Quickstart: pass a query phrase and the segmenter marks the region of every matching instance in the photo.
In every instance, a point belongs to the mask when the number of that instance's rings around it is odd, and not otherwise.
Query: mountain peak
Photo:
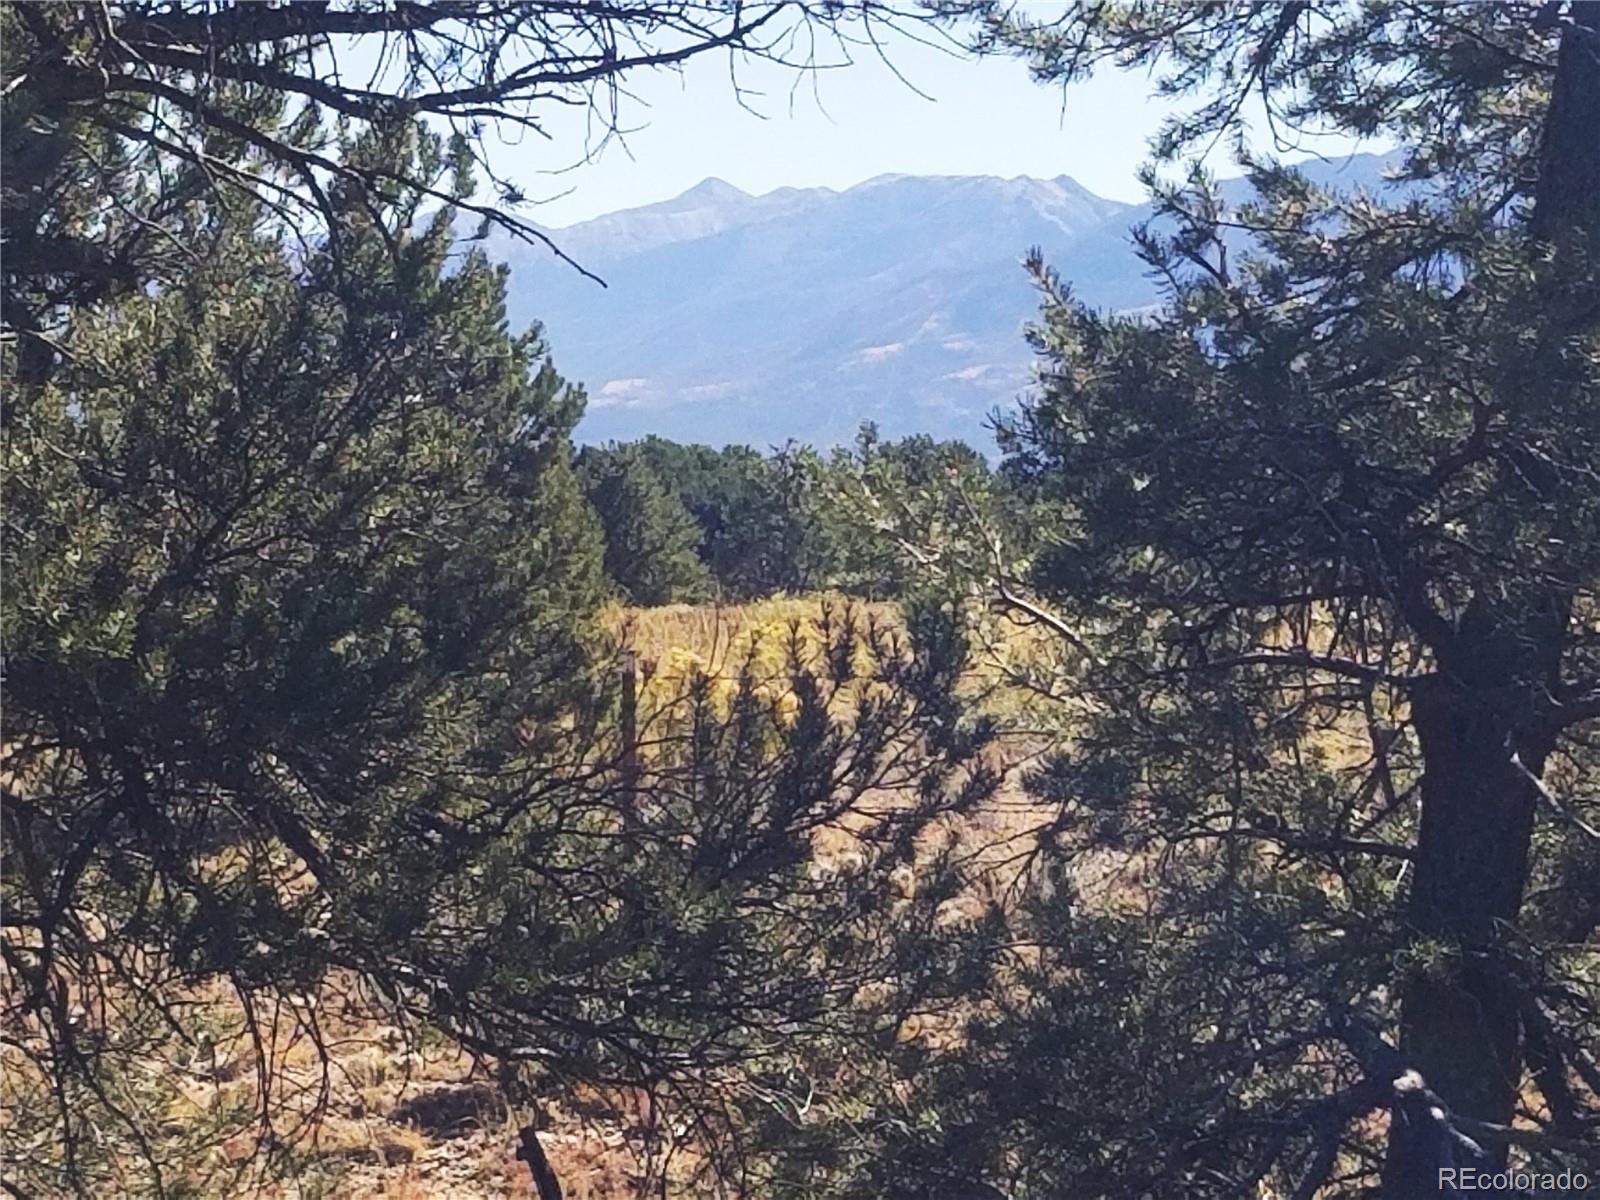
[[[1128,227],[1153,216],[1152,207],[1097,197],[1072,177],[887,175],[839,189],[785,188],[752,197],[720,179],[707,179],[676,199],[595,218],[555,234],[562,249],[606,278],[604,290],[551,258],[520,250],[506,307],[514,325],[539,317],[563,374],[586,385],[593,400],[577,435],[584,441],[630,440],[651,432],[686,442],[780,445],[792,437],[820,446],[849,443],[862,420],[873,420],[890,436],[919,432],[982,443],[987,418],[1030,388],[1032,351],[1020,331],[1038,312],[1038,297],[1016,260],[1029,246],[1039,246],[1081,302],[1101,311],[1146,310],[1163,299],[1129,242]],[[1380,160],[1357,160],[1336,181],[1349,183]],[[1315,162],[1304,169],[1317,178],[1333,178],[1333,169]],[[1221,185],[1248,194],[1248,180]]]
[[[712,176],[707,178],[679,196],[679,200],[691,199],[715,202],[746,199],[750,198],[749,194],[720,178]]]
[[[1096,199],[1102,199],[1072,176],[1067,174],[1062,174],[1055,177],[1051,182],[1064,191],[1074,194],[1092,197]]]

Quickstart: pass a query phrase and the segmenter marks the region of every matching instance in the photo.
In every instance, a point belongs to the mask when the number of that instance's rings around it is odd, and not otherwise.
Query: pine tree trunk
[[[1515,689],[1480,690],[1454,678],[1412,699],[1413,719],[1423,750],[1422,815],[1408,917],[1415,934],[1438,949],[1437,963],[1409,981],[1402,999],[1401,1048],[1408,1062],[1455,1115],[1496,1124],[1510,1123],[1522,1072],[1520,1017],[1493,950],[1498,927],[1516,922],[1522,902],[1537,792],[1513,761],[1513,752],[1534,775],[1542,769],[1543,750],[1516,745],[1506,699]],[[1386,1195],[1398,1199],[1440,1194],[1440,1167],[1472,1165],[1485,1171],[1506,1166],[1504,1146],[1486,1145],[1487,1158],[1474,1162],[1435,1120],[1418,1120],[1416,1110],[1398,1104],[1392,1116]]]
[[[1411,695],[1411,719],[1422,751],[1421,816],[1407,918],[1419,949],[1429,949],[1408,975],[1401,998],[1401,1049],[1408,1065],[1447,1110],[1446,1116],[1497,1125],[1511,1124],[1524,1071],[1522,1019],[1504,950],[1506,931],[1518,923],[1527,879],[1540,776],[1555,740],[1537,718],[1536,698],[1556,685],[1571,612],[1570,596],[1550,591],[1506,605],[1480,601],[1468,607],[1448,644],[1438,647],[1439,674]],[[1384,1194],[1395,1200],[1440,1194],[1440,1168],[1468,1166],[1495,1173],[1508,1165],[1505,1143],[1483,1142],[1483,1156],[1474,1156],[1449,1133],[1450,1124],[1399,1095],[1392,1111]]]
[[[1540,173],[1531,228],[1535,236],[1549,241],[1569,229],[1583,230],[1592,238],[1600,238],[1600,105],[1600,0],[1585,0],[1570,5],[1558,54],[1556,77],[1544,129]]]

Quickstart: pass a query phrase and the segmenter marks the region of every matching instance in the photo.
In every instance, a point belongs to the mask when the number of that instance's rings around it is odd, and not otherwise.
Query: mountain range
[[[755,197],[713,178],[670,200],[545,232],[563,252],[606,281],[603,288],[544,249],[491,233],[487,252],[511,265],[508,313],[515,327],[542,322],[559,371],[587,387],[589,407],[577,434],[582,441],[626,440],[653,433],[681,441],[778,445],[791,438],[823,447],[849,441],[863,421],[874,421],[889,435],[924,432],[988,449],[987,416],[1013,403],[1029,382],[1030,354],[1020,332],[1038,305],[1020,262],[1033,245],[1088,304],[1117,311],[1157,304],[1160,293],[1131,247],[1130,228],[1150,217],[1149,208],[1099,197],[1070,178],[884,175],[842,191],[786,188]],[[1384,159],[1360,155],[1304,167],[1311,177],[1353,186],[1380,186]],[[1223,187],[1242,195],[1243,180]]]

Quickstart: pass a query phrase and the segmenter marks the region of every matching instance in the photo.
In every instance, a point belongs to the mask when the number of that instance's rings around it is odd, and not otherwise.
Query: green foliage
[[[621,478],[631,471],[669,486],[698,529],[697,555],[723,597],[742,599],[828,588],[875,598],[902,597],[929,586],[928,562],[908,559],[904,549],[915,541],[940,542],[957,530],[970,533],[977,508],[1018,560],[1029,526],[1022,494],[991,473],[983,457],[964,444],[914,436],[885,444],[869,426],[853,452],[837,451],[826,459],[807,447],[789,446],[765,456],[746,446],[681,445],[658,437],[584,451],[579,460],[591,477]],[[619,582],[637,567],[647,535],[623,527],[616,543],[628,546],[607,569]],[[965,563],[992,565],[994,547],[981,536],[953,553]],[[646,589],[642,594],[680,598],[698,595],[690,569],[679,567],[685,581],[676,587]],[[610,531],[616,502],[591,487],[590,495]],[[677,527],[675,512],[670,519],[650,518],[641,527]],[[656,556],[682,563],[681,544]],[[641,479],[633,507],[643,508],[646,483]],[[651,499],[648,505],[664,514],[660,501]]]
[[[195,997],[231,992],[252,1033],[270,1008],[322,1045],[310,995],[343,979],[489,1061],[514,1101],[578,1085],[637,1086],[664,1109],[644,1187],[687,1147],[706,1187],[783,1197],[1419,1195],[1448,1157],[1596,1170],[1599,880],[1593,735],[1600,708],[1600,415],[1595,256],[1600,210],[1593,11],[1572,6],[1072,4],[1049,23],[994,9],[986,37],[1067,81],[1106,57],[1159,69],[1169,92],[1203,98],[1161,145],[1166,155],[1237,130],[1252,97],[1287,123],[1398,137],[1413,187],[1398,197],[1340,196],[1270,163],[1251,163],[1257,199],[1231,212],[1203,173],[1163,187],[1139,245],[1170,302],[1138,320],[1086,311],[1037,257],[1039,386],[1003,434],[999,473],[965,447],[875,437],[838,456],[638,443],[571,454],[581,397],[555,374],[540,336],[506,330],[501,273],[451,244],[452,221],[472,191],[470,138],[432,138],[380,97],[328,91],[349,127],[295,107],[323,19],[399,35],[411,84],[440,68],[488,78],[467,47],[518,44],[563,62],[560,30],[527,6],[463,10],[450,37],[423,11],[364,7],[103,9],[4,7],[6,226],[5,477],[4,998],[8,1176],[38,1195],[160,1192],[221,1186],[209,1147],[253,1114],[231,1108],[158,1145],[174,1088],[135,1082],[203,1034]],[[731,679],[697,676],[634,721],[591,625],[607,576],[635,603],[840,586],[874,595],[944,592],[888,627],[840,610],[792,631],[779,668],[753,648]],[[977,862],[954,835],[997,788],[995,728],[970,714],[971,599],[1059,634],[1074,666],[1027,682],[1071,727],[1024,781],[1041,820],[1007,852],[1006,892],[976,897]],[[300,1131],[268,1058],[254,1099],[269,1158]],[[297,244],[286,212],[316,213]],[[173,30],[211,43],[198,63]]]
[[[654,605],[702,600],[709,591],[710,576],[697,555],[698,531],[687,510],[643,456],[630,448],[587,449],[578,458],[577,467],[588,497],[605,531],[605,572],[631,604]]]
[[[451,1025],[496,1043],[540,1048],[535,1064],[645,1085],[667,1082],[703,1106],[710,1132],[738,1122],[747,1094],[727,1081],[765,1078],[779,1060],[802,1071],[811,1037],[844,1037],[879,1018],[850,1008],[859,990],[893,980],[933,988],[943,967],[932,922],[934,906],[955,887],[955,865],[941,858],[928,862],[928,894],[908,909],[885,886],[889,863],[906,860],[937,819],[969,812],[989,794],[996,780],[981,761],[992,733],[949,702],[948,683],[963,667],[964,641],[948,615],[923,621],[914,640],[843,610],[824,612],[815,646],[796,630],[777,670],[761,670],[753,649],[731,690],[699,675],[653,719],[635,780],[623,775],[586,799],[569,787],[545,792],[516,817],[500,850],[457,886],[472,917],[438,924],[469,933],[433,943],[441,979],[474,972],[481,983]],[[819,834],[844,835],[855,852],[831,860],[817,851]],[[561,858],[552,858],[552,823],[562,810],[570,815]],[[773,1102],[798,1103],[793,1080]]]
[[[746,446],[730,446],[720,450],[700,445],[681,445],[653,436],[636,443],[584,450],[583,460],[591,473],[620,473],[619,462],[633,464],[627,469],[669,486],[674,500],[689,516],[696,534],[692,548],[724,598],[743,599],[836,586],[842,582],[841,531],[826,493],[826,465],[810,448],[790,446],[764,456]],[[699,586],[649,594],[691,596],[701,594]],[[617,572],[638,571],[618,553]],[[682,539],[665,557],[682,559]],[[604,516],[610,502],[595,495],[595,504]],[[638,547],[641,534],[622,531]],[[681,574],[694,574],[687,567],[679,566]]]
[[[1050,521],[1033,545],[1025,595],[1003,562],[981,570],[962,552],[986,527],[980,510],[926,561],[1024,613],[1044,612],[1084,659],[1054,687],[1073,701],[1071,735],[1028,781],[1047,813],[1007,957],[980,994],[961,1045],[855,1124],[864,1151],[829,1182],[834,1194],[1064,1196],[1421,1195],[1449,1162],[1595,1170],[1591,1047],[1600,1033],[1593,876],[1600,567],[1600,368],[1593,239],[1600,227],[1592,122],[1600,89],[1583,13],[1541,30],[1527,11],[1362,5],[1263,6],[1072,5],[1057,23],[1002,20],[993,31],[1050,77],[1074,78],[1103,56],[1155,65],[1207,103],[1175,127],[1169,150],[1236,127],[1241,98],[1262,92],[1290,120],[1402,134],[1417,187],[1383,198],[1320,190],[1292,170],[1254,163],[1255,200],[1230,211],[1203,174],[1161,189],[1140,249],[1170,294],[1162,311],[1133,319],[1086,310],[1036,257],[1038,388],[1002,434],[1007,479]],[[1531,1126],[1512,1150],[1504,1130],[1516,1119]],[[1415,1070],[1430,1092],[1396,1085]]]
[[[677,495],[699,527],[698,555],[715,577],[721,594],[734,598],[750,598],[792,588],[818,556],[807,548],[815,539],[816,524],[808,520],[809,510],[791,514],[788,505],[800,499],[793,488],[785,489],[779,481],[784,468],[777,459],[741,445],[719,449],[695,445],[679,445],[653,436],[634,444],[664,480],[670,480]]]
[[[842,544],[842,572],[853,588],[880,595],[906,595],[922,589],[959,592],[981,588],[981,581],[1012,577],[1027,563],[1031,507],[1006,476],[993,473],[982,456],[961,442],[937,442],[924,434],[886,443],[871,424],[863,428],[852,450],[835,452],[829,464],[830,510]]]
[[[581,636],[600,591],[596,532],[570,469],[568,436],[580,402],[547,364],[539,338],[505,332],[502,273],[477,256],[450,265],[449,212],[419,224],[414,196],[377,216],[352,203],[337,264],[325,251],[294,261],[246,225],[230,232],[184,282],[79,315],[65,362],[43,385],[7,378],[4,638],[7,646],[6,912],[28,936],[5,944],[10,1001],[54,1030],[53,1071],[93,1089],[96,1063],[64,1018],[112,962],[165,988],[219,976],[245,988],[309,986],[369,932],[384,946],[390,915],[368,921],[359,897],[429,843],[469,782],[515,771],[528,754],[518,728],[555,718],[582,684]],[[354,154],[415,155],[427,170],[444,168],[437,144],[404,136],[352,148]],[[67,1108],[58,1135],[69,1166],[86,1129]]]
[[[953,613],[921,614],[905,633],[830,613],[815,644],[797,630],[776,674],[748,662],[731,692],[698,677],[641,731],[618,726],[615,695],[589,661],[602,586],[600,530],[573,465],[569,434],[582,400],[551,368],[539,337],[505,330],[502,272],[453,250],[449,209],[424,218],[417,193],[372,210],[368,197],[345,193],[338,245],[289,251],[249,219],[230,227],[190,278],[77,315],[60,365],[43,380],[7,377],[5,909],[6,1104],[30,1148],[7,1172],[37,1194],[151,1194],[228,1185],[216,1145],[253,1124],[267,1166],[295,1170],[294,1141],[314,1128],[273,1066],[185,1140],[166,1136],[171,1089],[128,1085],[208,1034],[196,996],[233,1013],[264,1044],[287,1033],[326,1051],[308,996],[355,985],[401,1023],[421,1022],[492,1062],[514,1100],[588,1083],[649,1088],[724,1183],[758,1164],[747,1131],[771,1112],[746,1100],[800,1089],[818,1039],[875,1038],[884,1016],[853,1004],[861,989],[896,982],[936,990],[949,962],[932,908],[957,885],[949,857],[930,861],[927,897],[898,907],[884,879],[943,820],[979,805],[996,782],[984,763],[991,733],[952,699],[966,644]],[[437,176],[460,165],[426,134],[403,127],[348,153],[417,162]],[[825,834],[861,847],[839,870],[818,855]],[[674,504],[657,483],[645,503]]]

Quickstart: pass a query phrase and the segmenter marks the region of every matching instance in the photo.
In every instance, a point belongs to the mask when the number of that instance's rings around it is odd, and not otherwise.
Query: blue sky
[[[497,170],[517,180],[532,198],[551,198],[528,212],[539,223],[559,227],[604,213],[670,198],[713,175],[755,194],[783,186],[847,187],[883,173],[1072,176],[1095,193],[1124,201],[1143,198],[1134,173],[1147,156],[1148,141],[1172,106],[1151,98],[1152,84],[1144,74],[1107,70],[1068,91],[1033,83],[1023,63],[1010,58],[973,61],[902,39],[888,51],[895,68],[929,99],[917,94],[868,51],[856,64],[801,77],[766,63],[740,64],[737,77],[758,117],[738,104],[725,55],[694,59],[683,72],[629,77],[636,98],[623,109],[624,124],[635,128],[622,145],[612,143],[593,162],[581,163],[587,130],[583,113],[555,113],[548,141],[530,136],[493,153]],[[1337,156],[1352,148],[1342,139],[1322,139],[1306,149]],[[1226,175],[1227,162],[1219,155],[1213,166]]]

